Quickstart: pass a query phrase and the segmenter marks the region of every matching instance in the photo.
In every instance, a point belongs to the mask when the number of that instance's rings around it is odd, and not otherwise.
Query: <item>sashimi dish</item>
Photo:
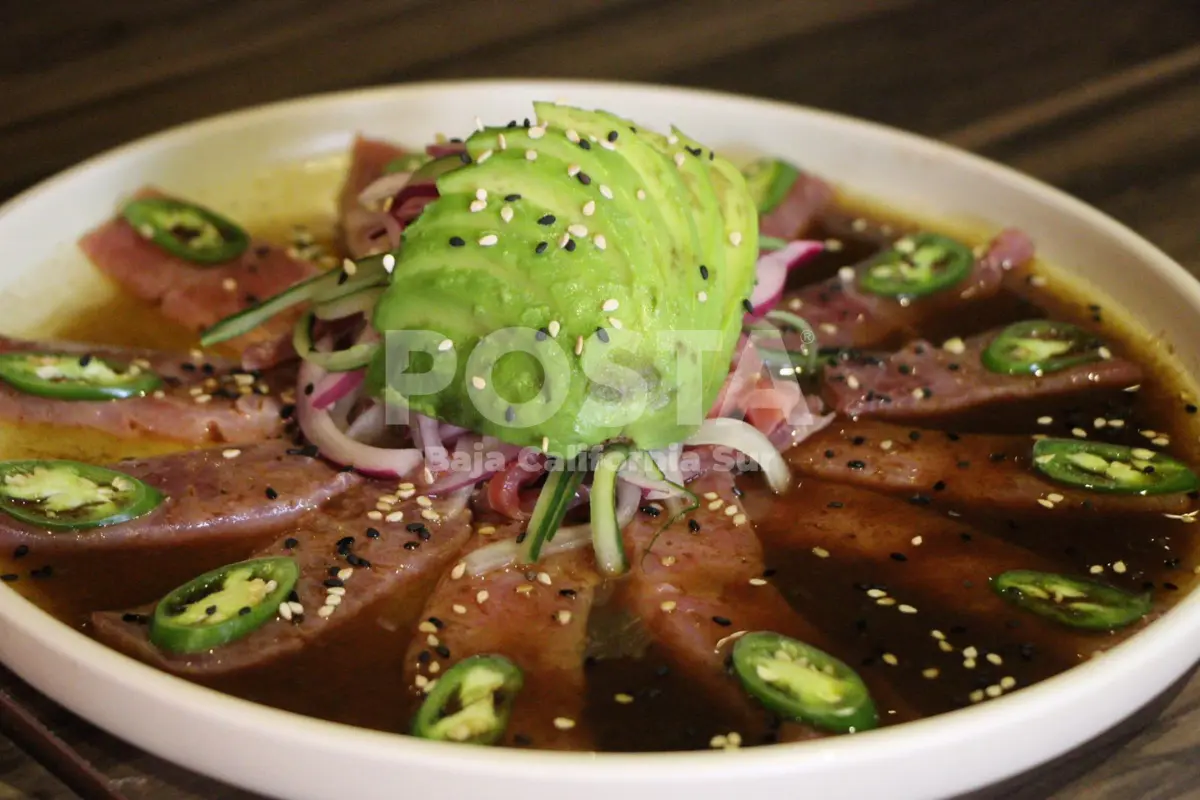
[[[1012,226],[967,235],[847,200],[846,190],[780,157],[736,163],[679,129],[659,133],[611,113],[537,102],[528,116],[416,148],[357,135],[337,202],[337,240],[288,244],[166,186],[135,187],[77,243],[92,264],[152,319],[188,332],[189,349],[150,335],[133,348],[75,339],[41,341],[0,330],[0,423],[45,432],[39,452],[0,452],[0,580],[90,636],[162,671],[251,700],[331,720],[453,743],[582,751],[724,750],[853,734],[999,699],[1107,651],[1151,623],[1190,588],[1197,564],[1189,525],[1200,511],[1194,398],[1182,370],[1106,300],[1085,296],[1038,258],[1034,240]]]

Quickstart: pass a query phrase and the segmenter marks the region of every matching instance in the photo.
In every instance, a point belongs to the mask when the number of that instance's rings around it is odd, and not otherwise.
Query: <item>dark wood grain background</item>
[[[1083,198],[1130,225],[1200,275],[1200,0],[549,0],[0,0],[0,197],[6,197],[87,156],[163,127],[251,104],[348,87],[438,78],[497,76],[588,77],[684,84],[766,96],[850,113],[940,138],[1017,167]],[[1025,797],[1121,799],[1200,797],[1200,682],[1192,681],[1161,718],[1131,738],[1127,730],[1003,793]],[[66,743],[82,753],[109,784],[131,798],[233,798],[241,795],[141,754],[29,695],[29,689],[8,678],[6,691],[34,704]],[[13,741],[0,737],[0,798],[73,798],[78,796]],[[11,717],[0,724],[15,733]]]

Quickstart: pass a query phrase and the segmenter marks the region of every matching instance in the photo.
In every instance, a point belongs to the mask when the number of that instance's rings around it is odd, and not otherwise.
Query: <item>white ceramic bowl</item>
[[[650,755],[556,754],[446,745],[347,727],[274,710],[197,687],[121,656],[58,622],[6,587],[0,590],[0,658],[28,682],[89,720],[144,749],[208,775],[270,795],[291,799],[477,796],[491,798],[657,798],[668,792],[696,800],[729,796],[934,798],[981,787],[1051,759],[1123,719],[1177,679],[1200,658],[1200,597],[1193,596],[1117,649],[1069,672],[996,701],[911,724],[850,737],[740,751]],[[356,130],[420,145],[435,131],[468,132],[476,115],[494,121],[526,116],[533,99],[559,99],[609,109],[656,127],[674,122],[713,146],[777,153],[905,212],[1022,227],[1034,236],[1042,254],[1118,301],[1172,346],[1192,374],[1200,360],[1200,341],[1193,335],[1200,312],[1200,286],[1165,255],[1115,221],[1049,187],[994,164],[928,140],[867,123],[789,105],[697,91],[602,83],[504,81],[413,85],[323,96],[245,111],[174,129],[101,155],[28,191],[0,209],[0,328],[6,332],[37,331],[55,314],[69,313],[106,291],[71,245],[80,233],[111,214],[118,198],[148,181],[203,199],[236,192],[238,202],[318,212],[329,208],[338,159]],[[305,166],[276,181],[255,178],[297,162]]]

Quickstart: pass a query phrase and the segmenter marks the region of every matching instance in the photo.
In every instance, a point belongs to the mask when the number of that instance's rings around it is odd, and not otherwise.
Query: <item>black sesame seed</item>
[[[415,550],[421,546],[419,542],[410,541],[404,543],[403,547],[407,550]]]
[[[1172,558],[1164,561],[1164,567],[1168,569],[1177,569],[1180,565],[1182,561],[1178,558]]]
[[[374,539],[379,539],[381,535],[380,531],[373,527],[367,527],[365,534],[367,538]]]
[[[691,532],[696,533],[701,530],[701,524],[697,520],[693,518],[688,520],[688,526]]]
[[[523,543],[527,535],[527,531],[521,531],[515,538],[515,543],[519,544]]]
[[[967,469],[970,465],[970,461],[959,461],[956,466],[960,469]]]
[[[824,457],[828,459],[832,459],[835,455],[834,451],[830,449],[824,450]]]
[[[303,391],[306,396],[312,396],[315,387],[313,383],[309,382],[304,387]]]
[[[579,143],[579,147],[585,150],[591,150],[591,145],[589,141],[585,139],[581,139]]]
[[[564,246],[564,249],[568,252],[573,252],[576,248],[576,241],[573,239],[569,239]]]
[[[828,508],[836,509],[840,509],[844,507],[844,503],[839,501],[832,501],[827,504]]]
[[[866,440],[864,436],[856,436],[852,439],[852,443],[857,446],[860,446],[864,444]]]
[[[324,580],[323,585],[328,588],[335,588],[344,586],[344,581],[339,578],[335,577],[331,577]]]
[[[610,341],[608,333],[606,329],[602,327],[596,329],[596,335],[599,340],[604,343],[608,343]]]
[[[19,575],[12,573],[7,573],[0,575],[0,581],[9,582],[14,582],[19,580]]]
[[[709,276],[709,272],[708,268],[704,265],[700,265],[699,269],[701,276],[703,280],[708,280]]]
[[[420,530],[425,527],[423,523],[419,522],[411,522],[406,524],[406,529],[411,532],[415,532]]]
[[[353,546],[354,542],[354,536],[345,536],[338,540],[335,547],[339,550],[345,550]]]
[[[521,199],[521,195],[517,193],[513,193],[505,196],[504,199],[507,202],[513,202],[517,201]]]
[[[544,328],[539,328],[535,334],[535,339],[540,342],[546,340],[549,336],[548,331]]]
[[[210,363],[205,363],[201,365],[201,370],[206,376],[211,376],[215,374],[215,367]]]
[[[747,313],[753,313],[754,308],[752,304],[748,298],[744,298],[742,302],[743,307]]]
[[[147,624],[150,618],[146,615],[128,612],[122,615],[122,620],[127,623],[142,624]]]
[[[963,542],[968,542],[972,541],[972,534],[968,532],[960,532],[960,537]]]
[[[460,161],[464,164],[470,164],[472,160],[470,155],[466,151],[459,154]]]
[[[196,366],[189,362],[185,362],[180,364],[181,369],[186,372],[192,372],[196,370]]]
[[[267,499],[272,500],[276,500],[278,497],[278,492],[270,486],[265,489],[265,495]]]
[[[440,644],[434,648],[435,652],[442,658],[449,658],[451,654],[449,648],[445,645]]]
[[[428,620],[435,628],[440,630],[444,628],[445,626],[444,622],[440,618],[433,616],[429,616]]]
[[[295,411],[295,404],[284,404],[280,410],[280,415],[281,419],[290,419],[293,415]]]
[[[847,462],[847,466],[851,469],[859,470],[864,469],[866,465],[864,461],[858,460],[852,460]]]
[[[554,215],[550,214],[546,214],[537,220],[538,224],[545,226],[551,225],[555,223],[556,219]]]
[[[728,618],[721,616],[714,615],[712,618],[713,622],[723,627],[727,627],[732,625],[732,621]]]
[[[367,569],[371,567],[371,562],[368,560],[353,553],[346,554],[346,562],[353,567]]]
[[[505,418],[506,422],[511,423],[515,421],[516,415],[515,409],[511,406],[507,406],[505,413]]]
[[[590,176],[583,172],[577,174],[577,178],[581,184],[586,185],[590,185],[591,181]]]
[[[939,480],[934,484],[933,489],[936,491],[943,491],[946,487],[945,481]]]
[[[535,254],[543,254],[548,247],[548,242],[542,241],[535,247]]]
[[[338,275],[337,284],[340,286],[346,283],[349,279],[350,276],[347,272],[343,271]]]
[[[293,549],[297,547],[298,543],[298,538],[290,537],[285,539],[282,546],[286,549]]]
[[[993,453],[989,455],[989,460],[994,463],[998,463],[1004,461],[1007,455],[1003,453]]]
[[[910,374],[912,370],[910,366],[902,364],[898,366],[898,370],[902,375],[906,375]]]
[[[614,142],[618,140],[619,135],[617,130],[611,130],[606,137],[609,142]]]
[[[909,432],[909,437],[911,441],[918,441],[921,437],[921,432],[914,430]]]
[[[465,246],[465,241],[462,237],[456,236],[452,236],[449,240],[450,246],[455,247],[461,247]]]
[[[890,558],[895,561],[899,562],[903,562],[907,561],[907,556],[903,553],[898,552],[894,552],[890,554]]]
[[[252,608],[249,606],[244,606],[239,609],[238,614],[239,616],[243,616],[247,615],[251,612]]]
[[[16,547],[13,553],[13,557],[18,559],[26,556],[29,552],[29,547],[23,544]]]
[[[1170,582],[1163,582],[1162,587],[1170,591],[1177,591],[1179,587],[1175,584]]]
[[[30,572],[30,577],[37,579],[43,579],[53,577],[53,567],[49,565],[45,565]]]
[[[576,590],[568,588],[564,588],[559,590],[558,594],[564,597],[574,599],[577,595]]]
[[[931,498],[925,495],[917,494],[909,498],[909,502],[914,505],[923,506],[927,506],[932,502]]]

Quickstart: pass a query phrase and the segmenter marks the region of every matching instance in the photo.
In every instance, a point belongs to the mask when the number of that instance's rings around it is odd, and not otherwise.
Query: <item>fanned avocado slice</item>
[[[752,202],[736,169],[679,134],[659,136],[608,113],[539,103],[535,126],[483,129],[466,140],[471,162],[438,177],[439,196],[406,231],[389,288],[377,307],[374,323],[380,331],[432,331],[452,343],[459,360],[455,378],[442,390],[403,398],[416,411],[520,444],[549,446],[550,451],[566,452],[621,437],[649,449],[684,439],[706,412],[727,372],[741,317],[740,301],[752,291],[756,233]],[[675,377],[681,363],[703,366],[703,384],[679,391]],[[707,331],[717,337],[715,349],[704,351],[673,335],[680,331]],[[520,340],[521,347],[548,357],[541,364],[529,353],[504,354],[504,346]],[[679,405],[684,399],[702,412],[680,420]],[[733,232],[740,232],[744,245],[730,243]]]

